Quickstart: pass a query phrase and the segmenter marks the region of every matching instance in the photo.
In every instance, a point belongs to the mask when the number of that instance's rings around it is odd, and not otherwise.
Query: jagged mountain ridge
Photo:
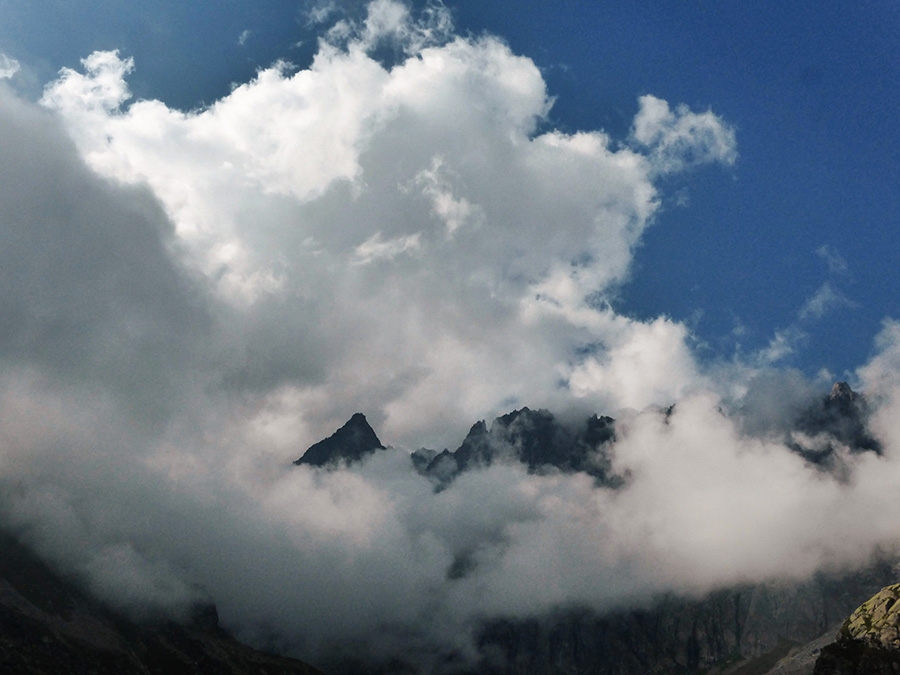
[[[533,410],[525,407],[496,418],[489,428],[483,420],[474,424],[460,446],[454,451],[445,450],[441,452],[422,448],[412,453],[411,458],[414,467],[419,473],[432,479],[441,487],[445,487],[461,472],[478,467],[488,466],[497,461],[518,461],[527,465],[530,471],[539,471],[551,466],[567,472],[584,471],[601,482],[616,481],[610,474],[609,460],[603,450],[604,446],[615,439],[614,421],[611,417],[593,415],[573,430],[562,424],[547,410]],[[376,451],[386,449],[362,413],[355,413],[347,422],[330,436],[310,446],[294,464],[331,468],[360,461]]]
[[[496,461],[517,461],[526,465],[532,473],[551,467],[568,472],[584,471],[603,484],[612,478],[608,456],[604,451],[605,445],[615,439],[613,418],[593,416],[573,430],[563,425],[547,410],[532,410],[526,407],[496,418],[489,428],[483,420],[474,424],[458,449],[452,452],[448,450],[438,453],[422,449],[415,452],[412,458],[418,472],[431,478],[441,487],[446,487],[459,473],[473,468],[489,466]]]
[[[444,449],[440,452],[422,447],[411,454],[412,465],[422,475],[431,479],[439,489],[444,489],[462,472],[501,461],[516,461],[526,465],[531,472],[540,472],[552,468],[566,472],[584,472],[594,477],[598,484],[614,487],[622,484],[623,478],[612,474],[608,449],[616,440],[615,421],[612,417],[593,415],[579,425],[563,425],[549,410],[524,407],[495,418],[489,427],[484,420],[476,421],[457,450]],[[864,396],[852,390],[846,382],[836,382],[828,394],[813,401],[797,415],[791,430],[783,439],[786,445],[810,462],[824,469],[834,469],[839,447],[846,447],[851,452],[881,452],[880,444],[867,429],[869,410]],[[329,437],[309,447],[294,464],[336,468],[342,463],[352,464],[385,447],[362,413],[355,413],[348,422]],[[673,406],[665,410],[668,416],[674,411]]]

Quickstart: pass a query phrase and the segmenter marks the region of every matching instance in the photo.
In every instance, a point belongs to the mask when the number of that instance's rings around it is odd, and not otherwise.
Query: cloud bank
[[[445,10],[418,15],[392,0],[375,0],[362,23],[339,21],[326,32],[308,69],[278,62],[206,109],[184,112],[147,99],[131,102],[126,78],[138,65],[117,52],[95,52],[48,84],[39,106],[22,101],[0,82],[0,276],[0,475],[3,517],[48,556],[83,576],[99,593],[133,607],[168,609],[211,596],[229,628],[314,659],[338,649],[381,654],[467,651],[472,625],[489,616],[525,616],[576,603],[605,608],[640,601],[665,590],[695,593],[738,581],[804,576],[825,565],[857,564],[879,542],[896,538],[898,417],[899,326],[887,321],[874,358],[857,376],[877,407],[873,424],[885,453],[845,456],[853,480],[843,482],[806,464],[773,433],[822,384],[750,363],[703,365],[694,354],[689,327],[665,317],[642,322],[616,313],[608,302],[629,276],[633,253],[660,210],[660,180],[705,164],[731,165],[737,157],[734,131],[718,116],[643,96],[629,138],[616,140],[597,130],[566,134],[546,127],[552,101],[535,64],[494,37],[456,36]],[[408,449],[455,446],[471,423],[524,405],[568,413],[618,414],[614,468],[631,479],[622,490],[598,489],[587,475],[530,475],[518,465],[501,464],[463,475],[443,493],[411,469]],[[364,411],[391,449],[352,469],[326,473],[289,463],[358,411]],[[803,311],[822,312],[841,299],[822,291]],[[447,572],[461,554],[475,561],[471,573],[457,578]]]
[[[340,22],[328,32],[311,67],[300,71],[280,62],[205,110],[183,113],[154,100],[130,103],[126,78],[135,65],[115,52],[95,53],[83,61],[83,72],[66,69],[47,87],[41,103],[59,114],[91,168],[115,182],[148,187],[161,202],[197,273],[205,278],[241,351],[252,350],[248,363],[229,358],[230,379],[252,381],[262,392],[281,387],[296,400],[297,412],[325,432],[360,408],[377,415],[386,435],[399,443],[442,442],[472,419],[526,400],[543,406],[576,395],[609,408],[666,402],[693,380],[689,357],[664,379],[645,384],[660,363],[632,357],[627,377],[613,354],[679,350],[684,328],[662,319],[650,328],[601,309],[603,295],[627,278],[633,251],[658,210],[657,177],[698,163],[735,161],[735,134],[711,112],[696,114],[647,95],[641,99],[631,145],[614,142],[600,130],[567,135],[541,127],[551,104],[538,68],[494,37],[465,38],[452,34],[446,12],[432,12],[417,20],[397,2],[375,2],[361,26]],[[390,68],[370,56],[386,44],[403,54]]]

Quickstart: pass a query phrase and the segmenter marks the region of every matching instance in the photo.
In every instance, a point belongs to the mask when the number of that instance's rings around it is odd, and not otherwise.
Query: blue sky
[[[460,33],[490,32],[506,40],[514,52],[535,60],[555,101],[546,124],[567,131],[605,129],[616,139],[625,139],[640,96],[647,93],[700,110],[709,108],[736,129],[739,161],[729,169],[705,168],[666,182],[662,210],[635,257],[632,279],[619,290],[617,309],[642,319],[665,313],[690,325],[704,355],[727,358],[760,349],[779,331],[795,328],[794,352],[782,361],[812,374],[824,367],[840,378],[866,360],[883,317],[900,317],[900,297],[894,263],[900,243],[897,215],[900,211],[900,143],[893,118],[899,102],[900,63],[895,52],[900,9],[892,2],[765,2],[749,4],[733,2],[461,2],[448,3]],[[279,58],[308,65],[320,26],[312,25],[306,13],[312,5],[286,1],[201,3],[43,2],[4,1],[0,3],[0,49],[26,66],[18,85],[33,96],[62,66],[77,67],[78,60],[97,49],[118,49],[138,64],[129,83],[136,97],[157,98],[184,110],[210,103]],[[840,298],[818,316],[799,317],[803,306],[827,281]],[[822,251],[846,262],[846,269],[830,270]],[[361,13],[365,3],[346,3],[349,12]]]
[[[900,142],[892,121],[900,99],[896,85],[900,71],[896,43],[900,22],[900,8],[891,2],[823,2],[696,2],[684,3],[577,2],[517,4],[521,11],[511,11],[501,3],[472,3],[459,11],[466,21],[483,22],[541,65],[557,99],[552,118],[577,129],[598,125],[624,135],[640,94],[649,93],[698,108],[709,107],[736,127],[740,160],[730,172],[708,171],[685,182],[689,207],[671,206],[647,234],[632,283],[623,289],[622,308],[644,316],[666,312],[683,319],[698,315],[695,330],[714,352],[734,347],[728,335],[737,325],[747,329],[740,339],[744,349],[752,349],[795,321],[803,304],[828,278],[852,303],[801,326],[808,336],[788,363],[812,372],[822,366],[838,375],[858,365],[869,353],[881,320],[900,311],[895,255],[900,249],[900,191]],[[825,245],[845,259],[847,272],[829,277],[828,265],[815,251]]]

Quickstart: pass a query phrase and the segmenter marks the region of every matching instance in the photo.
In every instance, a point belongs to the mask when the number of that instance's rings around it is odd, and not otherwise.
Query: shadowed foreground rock
[[[814,675],[891,675],[900,674],[900,591],[900,584],[894,584],[883,589],[853,612],[841,627],[835,642],[825,647],[816,663]]]

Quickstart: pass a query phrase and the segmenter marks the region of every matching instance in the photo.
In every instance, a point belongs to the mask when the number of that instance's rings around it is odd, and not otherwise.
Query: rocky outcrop
[[[0,533],[0,672],[21,675],[119,675],[126,673],[149,675],[261,675],[321,675],[316,669],[298,660],[262,653],[240,643],[219,627],[214,605],[202,605],[181,621],[158,617],[136,620],[109,609],[80,590],[74,582],[57,574],[33,555],[12,536]]]
[[[615,441],[615,422],[612,417],[594,415],[579,425],[563,424],[549,411],[524,408],[495,418],[489,426],[484,420],[475,423],[462,443],[454,452],[446,449],[441,452],[423,448],[411,454],[413,465],[419,473],[429,477],[439,490],[446,489],[461,472],[499,462],[522,462],[532,473],[552,470],[589,473],[601,485],[616,486],[622,484],[622,478],[611,474],[608,452],[609,444]],[[832,472],[837,478],[846,478],[845,457],[847,453],[881,452],[880,444],[868,430],[869,408],[864,396],[852,390],[846,382],[836,382],[828,394],[814,399],[792,419],[790,432],[784,434],[787,446],[824,471]],[[673,406],[662,411],[669,415],[675,410]]]
[[[900,590],[900,584],[894,584],[884,588],[855,610],[842,625],[834,643],[825,647],[816,663],[814,675],[895,675],[900,673]]]
[[[337,467],[341,462],[350,463],[359,461],[364,457],[376,451],[385,449],[372,428],[362,413],[355,413],[351,419],[328,438],[314,444],[293,464],[298,465],[310,465],[318,467]]]

